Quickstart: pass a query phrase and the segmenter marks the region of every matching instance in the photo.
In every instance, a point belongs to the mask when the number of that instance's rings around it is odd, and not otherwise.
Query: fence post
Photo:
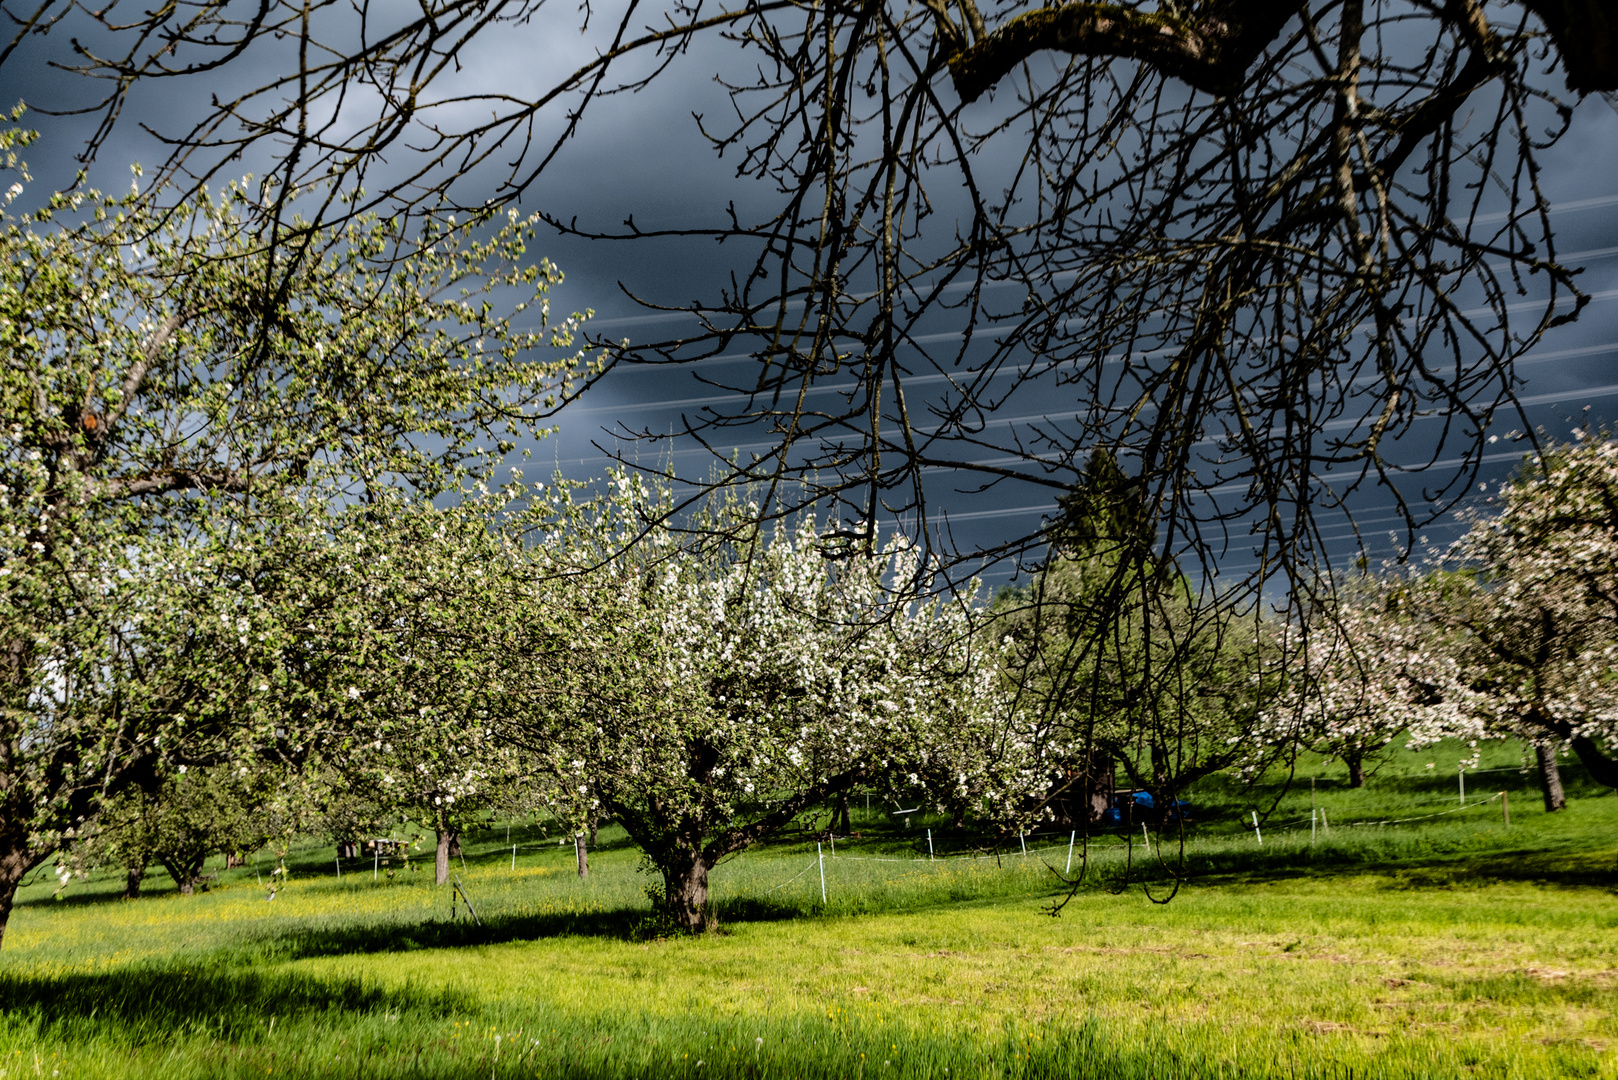
[[[1020,832],[1019,835],[1019,839],[1022,855],[1025,859],[1027,855],[1025,836],[1026,835]]]
[[[1071,870],[1071,864],[1074,844],[1076,837],[1076,829],[1070,835],[1070,844],[1067,856],[1066,866],[1064,872],[1065,877]]]
[[[341,876],[340,855],[334,861],[336,865],[336,876],[340,882]]]
[[[378,880],[379,854],[380,846],[378,843],[373,849],[373,881]]]
[[[934,850],[933,841],[930,828],[927,828],[927,838],[929,850],[929,861],[934,861]]]
[[[512,871],[515,872],[515,862],[517,847],[517,845],[513,844],[512,849]]]
[[[1314,844],[1316,840],[1317,825],[1316,816],[1316,810],[1312,807],[1311,814],[1311,844]]]
[[[1255,830],[1255,834],[1258,844],[1262,847],[1262,837],[1255,809],[1252,813],[1253,826]]]
[[[1464,767],[1458,768],[1459,790],[1459,802],[1461,806],[1465,807]]]
[[[817,860],[819,864],[820,883],[821,887],[823,908],[827,902],[827,895],[824,868],[824,855],[821,849],[821,844],[817,841]]]

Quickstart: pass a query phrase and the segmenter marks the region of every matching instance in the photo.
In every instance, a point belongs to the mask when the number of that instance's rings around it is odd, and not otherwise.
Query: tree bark
[[[138,898],[146,869],[148,864],[145,858],[129,861],[126,870],[126,879],[123,898],[128,899]]]
[[[852,833],[850,806],[850,798],[846,792],[838,796],[836,808],[834,815],[834,830],[845,836]]]
[[[1554,746],[1535,740],[1534,747],[1536,757],[1537,775],[1546,812],[1553,813],[1566,808],[1566,798],[1561,779]]]
[[[671,928],[700,934],[708,927],[708,876],[710,867],[700,851],[683,851],[665,860],[661,868],[664,879],[664,897],[662,913]]]
[[[585,833],[577,832],[575,838],[575,846],[578,877],[582,879],[587,878],[589,874],[588,857],[588,845]]]
[[[35,852],[28,845],[26,835],[16,831],[0,834],[0,948],[3,948],[6,927],[14,904],[16,891],[25,875],[44,858],[45,853]]]
[[[1560,55],[1569,89],[1582,94],[1592,91],[1607,91],[1618,89],[1618,16],[1609,0],[1524,0],[1524,6],[1538,14],[1543,21]]]
[[[435,885],[445,885],[449,879],[449,869],[452,846],[458,847],[458,834],[449,828],[441,818],[436,836],[435,873]]]
[[[932,0],[932,8],[952,81],[963,102],[972,102],[1039,51],[1058,51],[1081,56],[1130,58],[1209,94],[1230,94],[1240,89],[1249,68],[1303,6],[1298,0],[1211,0],[1195,15],[1184,16],[1113,2],[1072,2],[1042,6],[1016,15],[986,34],[975,25],[970,46],[966,30],[955,25],[943,0]],[[1524,5],[1542,19],[1561,59],[1569,89],[1581,94],[1618,89],[1618,19],[1609,0],[1524,0]],[[1488,35],[1488,27],[1471,3],[1455,5],[1449,17],[1457,23]]]
[[[1081,2],[1036,8],[1015,16],[967,47],[964,34],[948,19],[943,3],[933,6],[953,84],[964,102],[972,102],[1037,52],[1049,50],[1084,56],[1132,58],[1210,94],[1228,94],[1241,86],[1248,68],[1303,5],[1297,0],[1213,0],[1192,17],[1140,11],[1127,4]]]

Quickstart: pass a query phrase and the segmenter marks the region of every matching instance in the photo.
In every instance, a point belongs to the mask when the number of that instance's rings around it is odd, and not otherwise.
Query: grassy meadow
[[[299,849],[290,884],[269,901],[256,867],[222,870],[210,892],[182,898],[155,873],[138,901],[120,901],[121,873],[74,883],[58,898],[47,866],[22,894],[0,955],[0,1080],[28,1077],[931,1077],[1618,1077],[1618,800],[1568,771],[1571,809],[1548,817],[1512,752],[1498,750],[1500,772],[1474,774],[1461,810],[1452,753],[1402,754],[1353,792],[1333,768],[1315,769],[1314,801],[1332,827],[1310,836],[1310,774],[1250,791],[1220,780],[1197,792],[1197,821],[1146,850],[1137,833],[1091,837],[1083,887],[1056,919],[1047,912],[1069,847],[1067,834],[1011,838],[994,853],[918,814],[898,825],[879,807],[856,806],[858,836],[827,852],[825,903],[814,842],[782,842],[743,855],[714,874],[719,931],[699,939],[657,937],[648,921],[647,876],[619,830],[603,827],[587,881],[574,875],[572,849],[530,822],[512,828],[516,868],[503,826],[471,839],[460,874],[482,925],[431,884],[430,851],[390,877],[355,859],[338,880],[329,845]],[[1161,900],[1174,865],[1187,877],[1171,903],[1154,904],[1138,883],[1143,871]],[[1248,815],[1276,803],[1258,843]],[[1503,823],[1497,791],[1509,791],[1511,826]],[[927,861],[926,828],[939,854],[964,856]]]

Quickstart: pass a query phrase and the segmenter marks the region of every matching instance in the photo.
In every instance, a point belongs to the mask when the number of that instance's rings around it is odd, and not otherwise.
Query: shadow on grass
[[[645,941],[665,935],[646,908],[622,907],[603,911],[493,917],[480,924],[464,917],[456,920],[433,919],[417,923],[386,923],[298,929],[256,939],[248,948],[257,956],[280,961],[319,957],[402,952],[504,944],[571,936],[630,941]],[[802,909],[749,898],[717,902],[711,911],[719,928],[731,923],[781,921],[804,916]]]
[[[43,874],[38,881],[32,874],[24,881],[15,904],[15,908],[71,908],[125,902],[122,877],[111,877],[85,882],[75,880],[69,888],[58,894],[51,888],[55,883],[53,878]],[[149,873],[143,884],[138,899],[180,895],[178,887],[165,872]],[[206,893],[216,883],[209,877],[195,885],[197,894]]]
[[[186,962],[133,966],[107,972],[40,973],[24,971],[0,971],[0,1013],[13,1021],[35,1017],[50,1024],[93,1018],[102,1024],[115,1024],[137,1039],[160,1038],[172,1032],[202,1029],[227,1040],[262,1033],[271,1016],[286,1021],[313,1016],[396,1012],[402,1008],[443,1016],[469,1007],[465,995],[452,992],[386,991],[356,979],[317,979],[291,973],[262,973],[241,968],[232,958],[199,958]]]
[[[1476,888],[1494,884],[1522,884],[1581,889],[1612,889],[1618,886],[1618,860],[1600,851],[1550,851],[1528,847],[1462,851],[1369,851],[1362,848],[1339,849],[1326,845],[1311,851],[1283,850],[1198,854],[1187,859],[1182,873],[1187,884],[1222,885],[1377,875],[1387,878],[1386,887],[1396,889],[1437,889]],[[1155,865],[1139,868],[1150,883],[1168,883],[1170,877]]]

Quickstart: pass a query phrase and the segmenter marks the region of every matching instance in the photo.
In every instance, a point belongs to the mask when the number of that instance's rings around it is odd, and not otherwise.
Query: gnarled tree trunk
[[[1535,740],[1534,745],[1536,760],[1536,771],[1546,812],[1553,813],[1566,808],[1566,798],[1561,779],[1554,746]]]
[[[588,844],[585,833],[580,832],[575,835],[575,847],[578,876],[582,879],[589,876],[588,854]]]
[[[192,895],[206,859],[206,853],[166,857],[162,857],[160,861],[175,882],[181,895]]]
[[[658,861],[664,878],[664,890],[661,914],[668,922],[671,928],[696,933],[704,931],[708,924],[708,875],[711,868],[699,847],[694,845],[665,853]]]

